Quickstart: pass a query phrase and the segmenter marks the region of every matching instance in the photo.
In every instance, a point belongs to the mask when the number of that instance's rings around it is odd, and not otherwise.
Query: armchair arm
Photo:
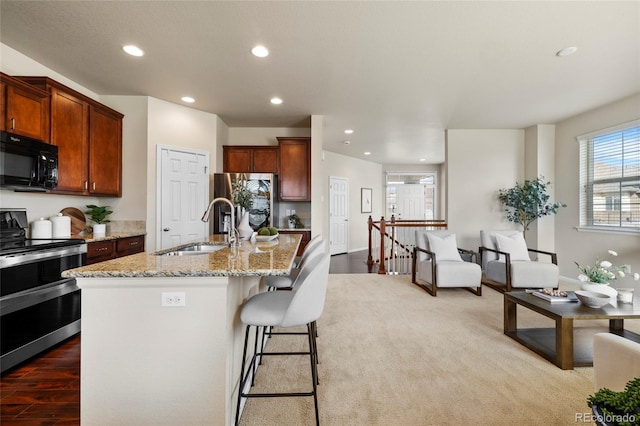
[[[542,251],[540,250],[528,248],[528,251],[546,255],[551,256],[552,263],[557,265],[557,254],[553,252]]]
[[[416,272],[417,252],[420,251],[429,254],[431,257],[431,261],[432,279],[435,288],[436,280],[436,256],[433,252],[426,249],[415,246],[414,247],[412,263],[412,282],[416,284]]]
[[[482,264],[483,251],[487,251],[494,252],[494,253],[501,254],[505,256],[505,262],[506,264],[510,264],[510,254],[506,252],[500,251],[496,249],[488,248],[489,247],[480,246],[479,248],[480,260]]]
[[[472,263],[478,263],[478,253],[472,250],[462,248],[458,248],[458,252],[462,254],[466,254],[469,255]]]

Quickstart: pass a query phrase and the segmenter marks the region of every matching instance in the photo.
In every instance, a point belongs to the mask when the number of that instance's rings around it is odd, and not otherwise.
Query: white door
[[[209,191],[209,176],[208,171],[209,153],[179,148],[159,147],[157,151],[159,167],[158,174],[160,185],[158,202],[160,209],[158,222],[160,226],[159,233],[160,249],[166,249],[185,242],[206,238],[209,224],[200,220],[208,205]]]
[[[330,177],[330,255],[345,253],[348,251],[348,232],[349,228],[348,215],[349,208],[348,203],[349,184],[347,178],[334,177]]]
[[[425,196],[424,185],[420,184],[404,184],[396,186],[396,197],[398,209],[397,215],[397,219],[410,220],[425,220]]]

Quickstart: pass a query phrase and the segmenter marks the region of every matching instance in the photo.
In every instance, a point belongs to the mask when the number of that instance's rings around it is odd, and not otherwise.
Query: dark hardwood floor
[[[0,424],[5,425],[80,425],[80,333],[37,357],[18,366],[2,375],[0,382]],[[367,250],[331,256],[330,274],[368,273],[367,261]],[[372,272],[378,272],[375,265]]]
[[[37,357],[18,366],[2,375],[0,382],[0,424],[5,425],[80,425],[80,335],[78,334]]]

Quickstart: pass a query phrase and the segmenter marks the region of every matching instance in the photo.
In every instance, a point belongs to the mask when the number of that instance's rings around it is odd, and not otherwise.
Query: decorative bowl
[[[279,234],[274,234],[276,235],[267,235],[269,236],[263,235],[255,235],[255,240],[258,242],[262,242],[269,241],[273,240],[279,236]]]
[[[610,301],[610,296],[606,294],[589,291],[578,290],[574,292],[578,298],[581,302],[584,305],[591,308],[600,308],[609,303]]]

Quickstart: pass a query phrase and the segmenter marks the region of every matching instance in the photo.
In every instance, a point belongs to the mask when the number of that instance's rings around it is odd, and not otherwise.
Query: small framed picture
[[[372,189],[370,188],[361,188],[361,212],[364,213],[371,213],[372,211]]]

